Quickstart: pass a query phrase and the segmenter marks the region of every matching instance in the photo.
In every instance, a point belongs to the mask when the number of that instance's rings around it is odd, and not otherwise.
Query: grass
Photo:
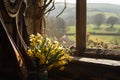
[[[96,35],[92,35],[88,38],[94,40],[97,38],[98,38],[106,42],[113,42],[114,38],[113,36],[104,36]]]
[[[110,27],[109,26],[104,24],[99,27],[101,28],[97,29],[95,25],[91,24],[90,24],[88,25],[87,26],[87,32],[101,32],[99,33],[103,32],[108,33],[113,33],[111,32],[115,33],[120,32],[120,25],[114,25],[114,30],[113,31],[109,31],[105,30]],[[89,39],[94,39],[99,38],[103,40],[103,41],[115,43],[117,41],[120,45],[120,37],[118,36],[109,36],[95,35],[90,35]],[[75,33],[75,26],[70,26],[68,27],[67,28],[67,33]],[[71,36],[69,36],[70,39],[75,41],[75,35]]]
[[[68,26],[67,29],[67,33],[75,33],[76,32],[75,27],[76,26]]]
[[[68,36],[70,40],[75,41],[76,39],[76,37],[74,36]]]
[[[110,28],[110,26],[108,25],[103,24],[99,27],[101,28],[95,28],[98,27],[92,24],[88,24],[87,27],[87,32],[98,32],[102,33],[100,32],[111,33],[115,33],[119,32],[120,28],[120,25],[114,25],[114,30],[112,31],[106,30]]]

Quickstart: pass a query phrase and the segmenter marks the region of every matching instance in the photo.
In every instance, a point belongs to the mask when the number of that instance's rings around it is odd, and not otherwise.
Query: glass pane
[[[47,17],[46,20],[47,18],[46,27],[46,31],[47,35],[51,38],[59,41],[66,46],[70,47],[71,46],[75,46],[76,41],[75,38],[75,34],[76,30],[75,32],[76,18],[76,12],[75,14],[76,5],[75,0],[67,0],[66,1],[66,5],[64,1],[66,0],[56,0],[54,0],[56,1],[55,4],[55,9],[51,12],[50,13]],[[62,11],[65,7],[65,9],[62,13]]]
[[[118,0],[87,0],[87,41],[86,39],[87,43],[87,48],[97,49],[101,48],[99,49],[115,50],[117,49],[118,51],[120,48],[120,1]]]

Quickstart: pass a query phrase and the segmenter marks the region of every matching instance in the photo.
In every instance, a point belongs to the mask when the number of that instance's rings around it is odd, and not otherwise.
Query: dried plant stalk
[[[55,0],[26,0],[27,4],[27,7],[25,11],[26,26],[27,26],[29,30],[28,31],[29,34],[38,32],[42,34],[45,34],[45,15],[48,14],[55,9]],[[65,7],[64,8],[57,16],[58,17],[62,14],[66,7],[66,0],[64,0]],[[30,24],[31,22],[31,26]],[[39,30],[38,28],[39,26]]]

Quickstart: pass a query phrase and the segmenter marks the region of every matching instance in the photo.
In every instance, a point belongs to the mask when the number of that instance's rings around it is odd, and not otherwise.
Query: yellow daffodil
[[[31,49],[28,49],[28,54],[33,57],[33,53],[32,53]]]
[[[62,71],[66,68],[64,66],[63,66],[58,69]]]
[[[37,35],[31,34],[29,38],[30,40],[30,45],[27,52],[28,52],[28,55],[34,59],[32,60],[35,60],[37,63],[37,64],[44,65],[49,70],[55,67],[57,67],[61,70],[65,70],[64,69],[65,64],[67,64],[69,60],[70,62],[72,59],[69,54],[69,53],[68,49],[62,46],[61,47],[58,41],[51,41],[51,39],[41,36],[41,34],[37,33]],[[38,58],[36,59],[39,61],[36,61],[37,60],[33,58]]]

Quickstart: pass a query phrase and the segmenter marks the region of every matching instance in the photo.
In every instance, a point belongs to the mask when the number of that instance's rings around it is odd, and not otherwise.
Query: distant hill
[[[66,18],[68,16],[68,17],[71,16],[75,15],[75,6],[77,6],[73,3],[74,4],[70,3],[67,3],[66,7],[63,13],[63,14],[60,15],[60,17],[62,17]],[[55,17],[63,10],[65,6],[64,3],[58,3],[60,4],[55,4],[55,10],[53,10],[50,14],[50,16],[54,16]],[[66,15],[67,15],[67,16],[66,16]]]
[[[103,3],[88,3],[87,5],[87,9],[88,13],[91,12],[101,12],[114,13],[120,15],[120,5],[111,4]],[[74,23],[72,23],[73,25],[75,22],[75,16],[76,18],[75,14],[76,15],[75,11],[76,13],[76,7],[75,9],[76,5],[73,3],[67,3],[67,5],[65,6],[67,6],[65,10],[59,17],[63,18],[67,23],[68,24],[70,24],[69,21]],[[63,4],[65,3],[58,3],[60,4],[55,4],[55,10],[52,11],[49,16],[51,16],[55,17],[61,12],[65,5]]]
[[[120,13],[120,5],[113,4],[101,3],[89,3],[88,5],[87,3],[88,11],[92,11],[90,10],[95,11],[98,10],[96,11],[109,12]]]

